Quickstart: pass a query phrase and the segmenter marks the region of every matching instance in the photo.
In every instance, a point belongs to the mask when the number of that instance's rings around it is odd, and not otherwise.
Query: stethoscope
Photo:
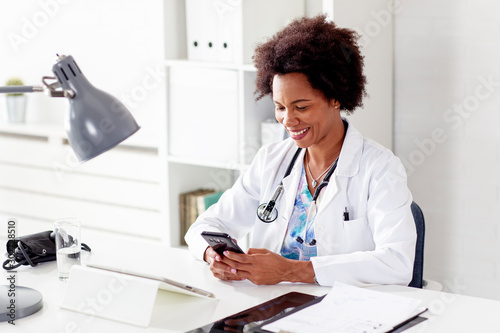
[[[281,181],[274,192],[269,202],[261,204],[257,209],[257,215],[259,219],[263,222],[268,223],[274,222],[278,216],[278,212],[275,206],[283,190],[283,181]],[[331,176],[335,170],[338,162],[338,158],[337,158],[319,185],[316,189],[313,196],[311,206],[309,211],[311,212],[316,209],[316,202],[322,189],[328,185]],[[302,149],[303,148],[298,148],[293,157],[283,177],[283,179],[287,177],[290,173]],[[305,235],[307,231],[307,224],[309,221],[309,216],[308,216],[304,233],[304,239],[299,236],[296,238],[297,242],[304,244]],[[308,244],[303,245],[308,245],[313,246],[316,244],[316,240],[314,239]]]

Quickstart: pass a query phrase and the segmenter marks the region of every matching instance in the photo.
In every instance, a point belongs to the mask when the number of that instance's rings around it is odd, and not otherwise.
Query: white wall
[[[443,284],[446,290],[476,296],[500,299],[500,129],[500,2],[493,0],[403,0],[395,18],[395,152],[404,160],[409,176],[409,185],[416,201],[424,211],[427,227],[425,257],[425,276]]]
[[[21,77],[26,85],[41,85],[41,76],[53,76],[51,69],[57,54],[72,55],[85,75],[93,85],[121,99],[131,111],[142,128],[136,135],[155,141],[160,130],[158,117],[165,110],[163,0],[148,1],[146,6],[140,0],[27,0],[25,1],[3,1],[0,5],[0,85],[4,85],[8,77],[15,76]],[[40,93],[28,95],[27,123],[62,123],[64,111],[69,104],[61,99],[51,99]],[[0,95],[0,121],[5,121],[5,103],[4,96]]]
[[[20,76],[26,85],[41,85],[42,76],[53,76],[51,69],[57,53],[73,56],[84,74],[93,85],[117,97],[128,107],[142,128],[123,144],[134,145],[134,149],[116,149],[82,165],[75,164],[68,153],[49,153],[65,151],[65,144],[50,137],[47,142],[23,143],[26,147],[13,150],[14,144],[0,150],[0,167],[10,171],[0,173],[0,236],[5,233],[4,222],[7,216],[19,219],[19,235],[53,228],[53,219],[63,216],[76,216],[82,218],[82,225],[142,236],[138,229],[147,230],[147,236],[157,238],[168,237],[162,228],[166,220],[159,213],[167,209],[164,191],[160,186],[164,171],[155,148],[164,149],[165,110],[166,106],[164,23],[164,0],[148,0],[146,4],[137,0],[26,0],[22,1],[1,1],[0,9],[0,86],[11,76]],[[67,100],[51,98],[39,93],[28,94],[27,125],[22,130],[29,134],[51,128],[48,124],[63,130],[63,115],[69,107]],[[146,171],[148,177],[140,183],[153,189],[142,193],[134,189],[133,179]],[[4,129],[6,120],[5,95],[0,95],[0,123]],[[106,214],[112,207],[130,219],[130,229],[126,231],[124,219],[117,213]],[[135,209],[147,220],[143,222],[127,213]],[[82,177],[97,181],[94,186],[89,180],[76,185],[75,180]],[[141,200],[145,201],[151,207],[136,209]],[[122,194],[130,203],[123,201],[113,204]],[[11,160],[4,160],[10,151],[14,156]],[[121,186],[108,185],[107,181],[114,181]],[[127,156],[117,163],[119,155]],[[53,192],[57,189],[62,189],[59,194]],[[14,139],[6,137],[3,142]],[[89,196],[82,201],[82,195]],[[111,191],[121,191],[118,195]]]

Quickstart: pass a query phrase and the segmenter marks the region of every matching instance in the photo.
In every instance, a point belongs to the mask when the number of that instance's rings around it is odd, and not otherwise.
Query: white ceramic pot
[[[24,95],[15,95],[13,96],[6,96],[7,110],[7,121],[10,123],[25,123],[26,109],[27,97]]]

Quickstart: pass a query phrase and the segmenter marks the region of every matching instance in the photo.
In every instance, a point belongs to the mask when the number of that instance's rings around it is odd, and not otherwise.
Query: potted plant
[[[10,123],[25,123],[26,107],[26,103],[27,99],[24,93],[8,93],[6,97],[7,109],[7,121]],[[7,86],[22,86],[23,82],[20,78],[10,78],[6,83]]]

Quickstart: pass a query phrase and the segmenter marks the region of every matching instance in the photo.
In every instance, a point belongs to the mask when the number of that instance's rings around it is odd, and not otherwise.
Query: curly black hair
[[[341,110],[351,113],[357,107],[361,107],[363,98],[366,94],[365,88],[366,78],[363,73],[364,59],[357,43],[359,36],[355,31],[344,28],[338,28],[335,23],[327,20],[325,15],[319,15],[312,18],[302,18],[294,20],[290,24],[263,43],[257,45],[255,52],[252,58],[257,69],[256,92],[258,100],[267,95],[272,93],[272,84],[274,76],[296,72],[302,73],[306,75],[312,87],[323,92],[327,99],[334,99],[340,102]]]

